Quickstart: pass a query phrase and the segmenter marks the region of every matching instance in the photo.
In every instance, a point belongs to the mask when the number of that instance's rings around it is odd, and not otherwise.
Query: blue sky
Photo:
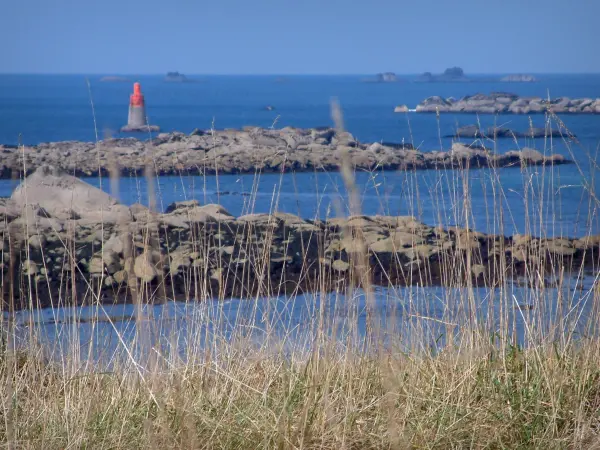
[[[4,0],[0,12],[0,73],[54,73],[157,74],[175,70],[189,74],[365,74],[387,71],[401,73],[442,72],[446,67],[459,65],[469,73],[551,72],[600,73],[598,47],[600,40],[600,0],[278,0]]]

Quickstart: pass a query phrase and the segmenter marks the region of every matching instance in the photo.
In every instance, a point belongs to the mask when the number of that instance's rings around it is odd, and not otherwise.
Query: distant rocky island
[[[500,79],[501,82],[507,82],[516,83],[520,82],[527,83],[538,82],[537,78],[532,75],[522,74],[512,74],[514,75],[509,75],[505,76]]]
[[[458,67],[447,68],[442,74],[433,74],[430,72],[426,72],[419,76],[415,81],[425,83],[456,82],[483,82],[481,81],[490,82],[507,82],[514,83],[525,82],[529,83],[538,81],[534,76],[525,74],[513,74],[504,76],[500,78],[481,78],[483,77],[471,78],[466,76],[463,69]]]
[[[443,74],[433,74],[430,72],[425,72],[415,80],[418,82],[424,82],[428,83],[435,82],[465,82],[472,81],[467,77],[466,77],[462,68],[458,67],[453,67],[445,70]]]
[[[418,113],[461,113],[484,114],[542,114],[548,112],[558,114],[600,114],[600,98],[585,98],[573,99],[566,97],[562,97],[548,100],[540,97],[520,97],[515,94],[500,92],[493,92],[489,94],[478,94],[457,99],[451,97],[445,98],[438,96],[429,97],[418,104],[414,111]],[[403,112],[409,110],[406,105],[396,106],[395,112]]]
[[[130,80],[129,78],[121,76],[105,76],[100,79],[100,82],[129,82]]]
[[[184,74],[174,71],[176,72],[168,72],[164,79],[164,81],[168,82],[181,83],[186,83],[191,81]]]
[[[363,79],[362,81],[368,83],[395,83],[400,81],[397,75],[393,72],[382,72],[384,73],[379,73],[374,76],[375,77]]]
[[[395,82],[399,81],[397,76],[395,73],[391,72],[387,72],[383,73],[380,73],[376,75],[376,81],[381,82]]]

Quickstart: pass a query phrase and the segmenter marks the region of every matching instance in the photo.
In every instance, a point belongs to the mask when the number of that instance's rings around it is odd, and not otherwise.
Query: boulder
[[[538,97],[525,97],[521,98],[513,94],[493,91],[490,95],[478,94],[464,97],[458,100],[451,98],[445,99],[438,97],[430,97],[425,99],[416,107],[416,111],[425,113],[442,112],[481,114],[499,114],[508,113],[515,114],[544,113],[548,111],[558,114],[592,114],[598,111],[597,105],[599,101],[585,98],[581,99],[559,98],[548,101]]]
[[[23,208],[27,204],[40,206],[52,216],[65,214],[71,211],[81,217],[92,216],[99,217],[99,210],[107,214],[118,204],[117,200],[101,190],[53,166],[41,166],[15,189],[10,199]]]
[[[186,201],[175,202],[166,207],[165,214],[173,213],[171,212],[186,210],[195,207],[199,206],[199,202],[196,200],[188,200]]]
[[[469,126],[464,126],[457,129],[455,136],[459,138],[477,138],[481,137],[481,133],[480,129],[478,125],[467,125]]]
[[[154,264],[151,263],[152,255],[145,252],[141,255],[135,258],[134,266],[134,270],[135,276],[143,281],[143,282],[148,283],[152,282],[157,276],[158,272]]]

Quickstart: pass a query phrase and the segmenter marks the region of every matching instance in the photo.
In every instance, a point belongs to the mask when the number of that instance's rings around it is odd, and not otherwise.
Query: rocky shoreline
[[[457,99],[452,97],[446,98],[436,96],[430,97],[418,104],[415,110],[418,113],[461,113],[484,114],[543,114],[547,112],[558,114],[600,114],[600,98],[587,98],[571,99],[567,97],[562,97],[550,100],[539,97],[520,97],[515,94],[500,92],[488,94],[478,94]]]
[[[94,302],[128,302],[143,297],[147,301],[261,296],[339,289],[350,281],[359,286],[368,278],[374,285],[460,285],[495,286],[534,267],[548,273],[585,269],[597,272],[600,262],[600,236],[576,239],[489,235],[466,229],[433,227],[420,222],[413,217],[366,216],[310,221],[288,214],[256,214],[234,217],[219,205],[199,205],[195,200],[172,204],[164,214],[154,213],[141,205],[125,206],[98,189],[55,168],[45,166],[35,172],[0,207],[0,229],[3,239],[2,285],[5,304],[14,303],[15,308],[68,304],[88,304]]]
[[[330,128],[300,129],[287,127],[277,130],[247,127],[241,130],[195,130],[189,135],[177,132],[159,134],[155,139],[145,141],[132,138],[110,139],[95,143],[72,141],[47,143],[21,148],[0,145],[0,179],[22,178],[25,169],[27,176],[43,165],[51,165],[77,176],[107,176],[111,173],[130,174],[143,174],[148,166],[157,175],[250,173],[261,172],[292,172],[337,171],[346,155],[353,168],[361,170],[410,170],[489,167],[518,167],[522,165],[562,164],[570,162],[559,155],[544,155],[535,150],[527,149],[500,154],[494,154],[488,150],[456,144],[448,151],[423,151],[413,149],[412,144],[374,143],[361,143],[348,132],[339,132]]]

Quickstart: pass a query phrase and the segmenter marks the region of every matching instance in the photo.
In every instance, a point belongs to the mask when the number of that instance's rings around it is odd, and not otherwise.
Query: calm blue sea
[[[480,92],[507,91],[524,96],[541,96],[600,97],[600,75],[539,75],[540,83],[520,84],[486,82],[421,84],[409,82],[412,77],[407,76],[399,83],[364,83],[365,76],[190,76],[196,83],[164,83],[162,76],[129,77],[141,82],[146,99],[149,121],[167,131],[191,132],[194,128],[210,128],[213,123],[216,128],[238,128],[246,125],[271,126],[277,118],[277,126],[309,127],[331,125],[330,100],[336,96],[342,105],[346,128],[362,141],[411,141],[426,150],[439,148],[438,127],[435,116],[410,115],[410,124],[405,115],[392,113],[396,105],[406,104],[412,107],[426,97],[434,95],[459,97]],[[0,143],[17,144],[20,136],[24,144],[34,144],[48,141],[71,140],[93,141],[95,137],[94,122],[90,98],[93,102],[100,139],[107,134],[114,135],[127,120],[129,95],[132,90],[132,83],[103,83],[100,76],[89,76],[91,95],[84,75],[0,75]],[[596,145],[600,137],[600,117],[580,116],[563,119],[582,141]],[[476,123],[477,117],[444,115],[439,123],[442,135],[451,133],[459,125]],[[524,116],[507,116],[499,118],[481,117],[485,125],[496,123],[518,129],[527,127],[529,119]],[[535,117],[534,125],[543,126],[543,117]],[[273,106],[275,111],[265,111],[267,105]]]

